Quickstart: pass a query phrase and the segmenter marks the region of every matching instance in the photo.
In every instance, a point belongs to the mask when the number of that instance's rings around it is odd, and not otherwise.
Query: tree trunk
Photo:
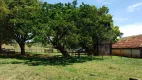
[[[99,44],[98,37],[96,36],[94,37],[92,37],[93,45],[93,46],[92,49],[93,47],[92,51],[94,56],[99,55]]]
[[[56,48],[61,52],[64,57],[70,57],[69,53],[63,48],[65,47],[59,46]]]
[[[92,50],[88,48],[84,48],[86,51],[88,56],[92,56],[93,54]]]
[[[21,51],[21,55],[25,55],[25,42],[21,42],[19,43],[18,43],[20,47]]]
[[[112,55],[112,44],[108,44],[110,45],[110,55]]]
[[[97,41],[96,47],[97,49],[96,50],[97,54],[95,55],[99,55],[99,43]]]
[[[98,42],[97,44],[93,44],[93,54],[94,56],[99,55],[99,47]]]

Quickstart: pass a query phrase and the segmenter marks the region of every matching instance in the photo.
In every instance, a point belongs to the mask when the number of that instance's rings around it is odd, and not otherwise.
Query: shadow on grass
[[[7,58],[5,59],[14,58],[19,60],[23,60],[22,61],[18,61],[4,62],[0,63],[1,64],[25,64],[31,66],[35,66],[42,65],[46,66],[47,65],[54,65],[52,66],[56,65],[60,65],[64,66],[69,65],[76,63],[81,63],[94,60],[104,60],[101,58],[97,58],[86,56],[81,56],[80,58],[76,57],[65,58],[60,56],[52,56],[40,54],[24,55],[23,56],[18,54],[10,54],[8,55],[4,54],[0,54],[0,58]]]

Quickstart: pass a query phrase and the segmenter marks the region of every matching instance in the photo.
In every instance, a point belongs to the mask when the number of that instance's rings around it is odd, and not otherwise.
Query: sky
[[[98,7],[98,8],[104,5],[108,7],[109,8],[109,12],[113,17],[114,24],[115,26],[119,26],[120,31],[125,34],[122,36],[124,37],[136,35],[142,34],[142,0],[78,0],[78,4],[81,4],[83,2],[87,4],[94,5]],[[65,3],[74,1],[72,0],[42,0],[43,2],[47,1],[46,2],[54,4],[60,2]]]

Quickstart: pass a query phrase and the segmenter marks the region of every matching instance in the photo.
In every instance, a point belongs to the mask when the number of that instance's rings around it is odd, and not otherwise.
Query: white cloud
[[[138,3],[137,3],[128,7],[127,10],[127,12],[132,12],[136,10],[139,10],[142,6],[142,2]]]
[[[136,23],[138,24],[133,24],[121,26],[120,29],[121,32],[124,33],[123,37],[129,36],[142,34],[142,23],[140,24]]]

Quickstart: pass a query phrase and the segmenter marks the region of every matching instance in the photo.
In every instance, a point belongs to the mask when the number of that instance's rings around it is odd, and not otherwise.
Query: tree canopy
[[[120,36],[120,31],[118,26],[114,26],[111,13],[110,15],[109,13],[109,9],[105,6],[100,7],[102,8],[97,8],[96,6],[82,3],[82,4],[78,6],[77,4],[77,0],[75,0],[72,2],[66,3],[62,3],[50,4],[47,2],[41,2],[37,0],[3,0],[3,3],[1,0],[0,4],[5,7],[0,8],[1,14],[0,12],[1,22],[2,23],[8,22],[11,28],[7,28],[12,32],[10,35],[12,39],[16,40],[16,41],[19,45],[21,49],[21,54],[25,54],[25,48],[24,48],[26,40],[32,40],[44,43],[45,44],[47,43],[53,45],[53,47],[57,49],[62,53],[64,57],[68,57],[70,56],[67,50],[68,49],[73,49],[82,48],[86,50],[89,56],[91,54],[98,55],[98,45],[104,43],[104,42],[108,43],[112,43],[116,41],[118,36]],[[0,34],[5,35],[3,32],[2,27],[9,27],[1,24],[1,29]]]
[[[21,49],[21,54],[25,54],[25,48],[24,50],[25,46],[24,48],[25,44],[25,41],[32,39],[35,35],[36,31],[37,31],[39,26],[38,25],[38,20],[37,13],[39,8],[39,4],[38,0],[6,0],[5,3],[7,4],[9,11],[10,9],[9,20],[10,25],[11,23],[12,30],[11,28],[12,33],[11,35],[13,39],[17,40],[16,41],[19,45]]]
[[[10,12],[6,4],[3,0],[1,0],[0,3],[0,51],[1,53],[1,48],[2,44],[9,40],[8,38],[10,38],[9,34],[6,34],[9,32],[10,34],[9,29],[11,28],[9,24],[8,23],[8,15]]]

